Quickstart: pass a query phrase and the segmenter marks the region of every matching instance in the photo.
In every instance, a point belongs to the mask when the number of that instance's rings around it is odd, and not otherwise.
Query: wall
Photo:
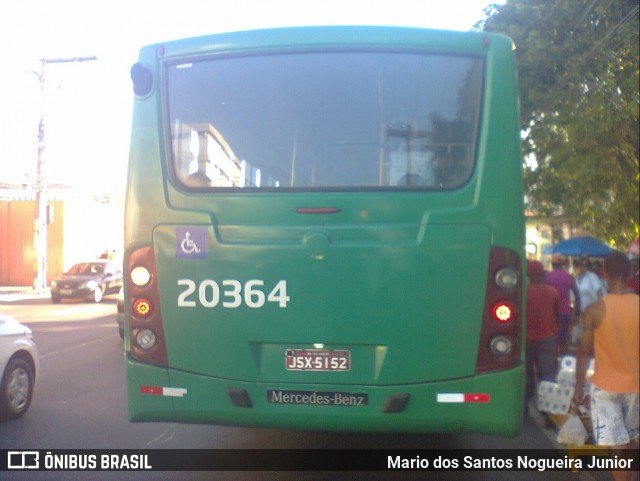
[[[0,285],[7,286],[33,286],[35,260],[36,256],[34,248],[34,226],[36,210],[36,202],[31,200],[0,200]],[[51,201],[54,210],[53,223],[48,226],[47,283],[60,274],[63,268],[62,252],[63,248],[63,226],[64,222],[63,201]]]

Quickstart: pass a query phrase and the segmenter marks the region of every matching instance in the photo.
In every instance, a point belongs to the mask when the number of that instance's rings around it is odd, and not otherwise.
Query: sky
[[[129,72],[142,46],[163,41],[229,31],[288,26],[323,25],[392,25],[467,31],[485,17],[483,9],[491,3],[503,4],[505,0],[384,0],[324,0],[315,4],[301,0],[236,0],[229,2],[206,0],[112,0],[107,2],[90,0],[23,0],[3,4],[0,13],[0,55],[2,70],[0,77],[0,183],[29,184],[35,180],[38,126],[41,114],[44,120],[44,172],[48,182],[68,185],[97,194],[103,192],[119,195],[124,189],[133,97]],[[42,70],[42,59],[64,59],[95,56],[98,60],[72,63],[46,63],[43,85],[39,80]]]

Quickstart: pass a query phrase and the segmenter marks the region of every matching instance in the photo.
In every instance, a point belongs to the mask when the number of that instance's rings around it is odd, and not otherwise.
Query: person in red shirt
[[[571,328],[577,323],[580,311],[580,297],[578,287],[575,279],[564,268],[566,261],[565,257],[555,252],[552,257],[552,271],[546,274],[546,282],[558,291],[560,302],[560,321],[558,333],[558,352],[561,356],[567,353],[567,346]],[[574,305],[571,305],[571,292],[573,292]]]
[[[529,281],[526,292],[526,399],[527,405],[535,396],[537,380],[555,381],[557,373],[557,333],[560,316],[560,305],[559,294],[555,288],[545,283],[545,271],[543,265],[537,261],[530,261],[527,266],[527,274]]]

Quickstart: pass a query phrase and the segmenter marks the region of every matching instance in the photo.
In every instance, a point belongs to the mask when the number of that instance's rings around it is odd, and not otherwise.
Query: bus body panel
[[[479,375],[476,365],[491,248],[500,247],[515,252],[523,262],[524,237],[516,78],[511,41],[495,35],[422,31],[418,29],[320,28],[275,30],[204,37],[148,47],[141,51],[140,63],[153,71],[154,85],[149,94],[136,98],[129,166],[125,231],[126,257],[147,245],[153,252],[168,367],[151,365],[135,358],[131,313],[136,298],[130,285],[125,285],[127,373],[130,420],[135,421],[209,422],[223,424],[319,429],[401,431],[464,431],[514,435],[518,432],[522,417],[524,348],[517,367]],[[377,191],[373,190],[265,192],[220,191],[203,193],[183,188],[172,175],[164,96],[164,63],[194,58],[277,52],[353,48],[423,49],[457,55],[473,54],[484,57],[484,81],[473,173],[463,185],[450,190]],[[289,370],[286,363],[291,350],[348,351],[350,369],[339,371]],[[269,403],[268,391],[292,392],[367,393],[367,406]],[[482,402],[438,402],[438,394],[485,394]],[[403,411],[383,413],[384,405],[396,394],[408,395]],[[251,401],[251,407],[234,406],[229,390],[238,390]],[[195,254],[192,240],[204,241]],[[524,327],[522,312],[517,321]]]
[[[412,228],[404,227],[393,233],[393,226],[382,225],[375,234],[362,229],[308,227],[296,230],[297,241],[283,242],[226,242],[216,239],[213,227],[190,226],[207,230],[207,259],[182,259],[175,256],[181,240],[174,234],[179,227],[160,225],[154,233],[163,316],[176,322],[165,322],[168,352],[172,368],[212,376],[253,381],[387,384],[424,382],[474,375],[477,351],[467,347],[470,339],[478,338],[485,294],[474,287],[486,279],[490,234],[485,227],[472,225],[422,226],[417,222]],[[323,344],[325,349],[345,349],[351,352],[351,369],[347,372],[310,372],[285,370],[285,354],[288,349],[307,348],[314,344]],[[286,282],[287,301],[280,304],[279,295],[286,293],[276,291],[275,302],[265,298],[282,281]],[[191,350],[194,332],[204,349]],[[456,353],[455,361],[445,362],[452,351]],[[440,286],[451,286],[445,292]]]
[[[129,417],[133,422],[152,421],[195,423],[209,423],[244,426],[343,431],[460,432],[478,432],[500,435],[516,435],[521,428],[522,414],[520,399],[524,394],[524,366],[509,371],[437,383],[379,386],[358,385],[350,387],[349,392],[368,394],[368,405],[360,406],[354,402],[350,405],[344,385],[295,383],[296,392],[306,392],[308,400],[315,402],[319,397],[343,393],[343,405],[299,404],[269,402],[269,391],[290,391],[293,385],[287,383],[251,383],[196,375],[178,371],[167,371],[174,387],[189,386],[183,397],[159,396],[146,396],[139,393],[130,393],[134,402],[130,403]],[[438,402],[439,395],[462,393],[492,393],[490,402]],[[228,397],[228,389],[245,389],[253,404],[251,408],[234,406]],[[403,412],[382,412],[390,397],[408,394],[409,400]],[[149,402],[155,402],[154,411],[149,410]],[[137,369],[135,363],[128,368]]]

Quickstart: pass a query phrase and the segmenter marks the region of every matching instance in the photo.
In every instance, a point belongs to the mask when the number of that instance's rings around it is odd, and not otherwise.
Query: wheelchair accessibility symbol
[[[176,227],[176,257],[180,258],[203,259],[207,258],[207,233],[208,229],[205,227],[194,226],[190,227]]]
[[[184,254],[189,254],[196,253],[196,254],[200,252],[200,250],[190,237],[190,233],[188,230],[181,242],[181,249]]]

